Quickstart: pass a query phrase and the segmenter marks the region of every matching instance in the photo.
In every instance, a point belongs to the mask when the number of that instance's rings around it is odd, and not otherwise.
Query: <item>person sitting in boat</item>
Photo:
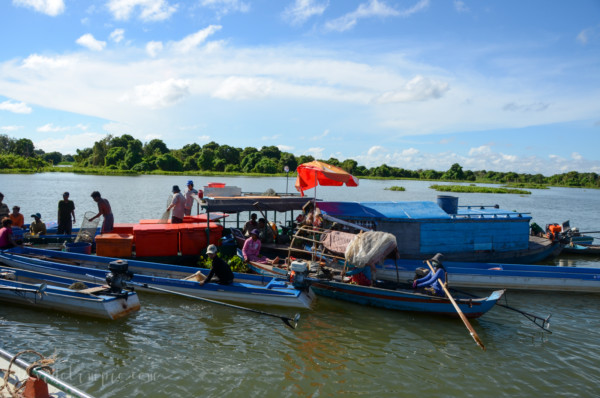
[[[0,228],[0,250],[11,248],[17,246],[17,244],[13,236],[12,226],[12,222],[10,218],[6,217],[2,221],[2,228]]]
[[[346,272],[345,275],[350,277],[350,283],[352,283],[363,286],[372,286],[373,276],[375,272],[374,267],[375,266],[367,265],[363,267],[356,267]]]
[[[259,229],[253,229],[250,233],[250,237],[245,240],[242,250],[243,257],[245,262],[251,261],[259,263],[268,264],[278,264],[280,259],[277,256],[275,259],[271,260],[264,256],[260,254],[261,244],[259,237]]]
[[[41,219],[41,215],[40,213],[36,213],[31,215],[34,219],[34,220],[30,225],[30,233],[33,235],[37,236],[42,235],[46,235],[47,233],[47,229],[45,224]]]
[[[228,285],[234,282],[234,276],[232,271],[230,267],[224,260],[217,256],[217,248],[214,244],[210,244],[207,249],[207,253],[208,257],[212,259],[212,266],[210,272],[206,278],[206,279],[200,282],[200,286],[210,282],[214,275],[219,279],[217,283],[223,285]]]
[[[273,243],[274,241],[274,237],[273,230],[264,218],[259,218],[258,222],[259,240],[263,243]]]
[[[245,236],[249,236],[251,231],[258,228],[257,215],[256,213],[252,213],[250,219],[245,224],[242,231]]]
[[[9,217],[11,219],[12,223],[12,227],[15,228],[13,227],[23,228],[24,224],[24,218],[23,214],[20,213],[20,207],[18,206],[13,206],[13,210]]]
[[[430,272],[422,278],[415,279],[413,283],[413,289],[418,289],[432,295],[441,296],[445,296],[443,288],[443,284],[445,284],[446,279],[445,270],[441,261],[442,254],[438,253],[429,261],[432,263],[435,272]]]

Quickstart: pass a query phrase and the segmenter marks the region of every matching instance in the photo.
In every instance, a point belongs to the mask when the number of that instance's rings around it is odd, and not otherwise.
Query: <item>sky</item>
[[[72,154],[109,135],[129,134],[145,143],[158,137],[172,150],[188,144],[214,142],[241,148],[274,145],[297,156],[310,155],[319,159],[353,159],[369,168],[384,164],[412,170],[423,169],[447,170],[455,162],[469,170],[487,170],[550,175],[571,171],[600,172],[600,1],[493,0],[11,0],[0,2],[0,135],[31,139],[37,149]]]

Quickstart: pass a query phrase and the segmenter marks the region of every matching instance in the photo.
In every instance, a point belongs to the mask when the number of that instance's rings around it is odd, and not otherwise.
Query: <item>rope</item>
[[[40,358],[27,367],[26,372],[31,377],[36,377],[32,375],[33,370],[40,369],[45,369],[51,374],[53,373],[53,369],[49,366],[55,362],[55,358],[46,358],[41,354],[33,350],[26,350],[20,352],[13,356],[7,370],[0,369],[5,372],[2,386],[0,386],[0,392],[5,388],[12,398],[17,398],[21,396],[21,390],[23,390],[26,384],[24,382],[17,382],[13,388],[9,382],[10,375],[16,373],[10,369],[19,356],[29,353],[38,355]],[[17,387],[18,383],[22,384]]]

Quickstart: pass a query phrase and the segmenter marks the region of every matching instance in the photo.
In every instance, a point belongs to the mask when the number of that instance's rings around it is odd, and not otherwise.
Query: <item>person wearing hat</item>
[[[89,219],[88,221],[92,221],[102,215],[104,219],[101,230],[101,234],[108,233],[112,232],[114,225],[114,218],[110,204],[108,200],[101,197],[101,195],[98,191],[94,191],[91,196],[98,206],[98,214]]]
[[[200,286],[202,286],[206,283],[209,283],[216,274],[218,279],[218,283],[222,285],[228,285],[232,283],[234,279],[234,275],[230,267],[224,260],[217,256],[217,248],[214,244],[208,245],[207,252],[208,257],[212,260],[212,266],[210,272],[207,277],[204,281],[200,282]]]
[[[45,223],[41,220],[41,215],[40,213],[36,213],[31,215],[34,219],[34,220],[30,225],[30,233],[33,235],[37,236],[42,235],[46,235],[47,231]]]
[[[253,229],[250,233],[250,237],[245,240],[242,250],[243,256],[245,262],[251,261],[259,263],[270,264],[275,264],[279,263],[279,256],[275,259],[271,260],[260,254],[261,242],[258,238],[259,238],[259,229]]]
[[[445,284],[446,279],[445,270],[441,260],[443,256],[441,253],[437,253],[433,258],[429,260],[433,265],[435,272],[430,272],[422,278],[415,279],[413,283],[413,289],[420,289],[429,294],[444,297],[445,295],[443,288],[443,284]]]
[[[167,212],[173,209],[171,220],[171,224],[183,223],[183,219],[185,214],[185,198],[181,193],[178,185],[174,185],[172,189],[173,196],[170,204],[167,209]]]
[[[63,199],[58,202],[58,216],[57,214],[58,225],[57,234],[63,234],[70,235],[72,232],[72,225],[76,222],[74,210],[75,209],[74,202],[69,199],[69,192],[63,192]]]
[[[191,213],[195,197],[198,197],[198,192],[195,188],[194,190],[194,185],[192,180],[190,180],[186,183],[188,188],[185,194],[185,210],[184,214],[188,216],[192,214]]]

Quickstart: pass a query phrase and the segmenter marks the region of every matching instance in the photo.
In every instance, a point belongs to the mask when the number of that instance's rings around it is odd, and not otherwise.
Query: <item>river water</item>
[[[57,354],[57,376],[97,397],[187,397],[194,396],[309,397],[352,396],[407,397],[527,397],[534,396],[597,397],[600,383],[599,364],[600,296],[588,294],[507,293],[508,304],[544,317],[552,313],[550,335],[517,313],[497,306],[472,324],[488,350],[479,350],[460,320],[380,310],[318,297],[314,310],[304,311],[297,330],[292,330],[276,319],[178,297],[141,294],[142,310],[126,320],[110,322],[37,311],[0,304],[0,332],[2,348],[14,352],[32,348],[46,355]],[[19,204],[26,216],[39,211],[45,221],[55,220],[57,203],[66,189],[75,203],[78,224],[86,211],[97,211],[90,192],[97,190],[110,201],[117,222],[136,222],[140,219],[159,218],[164,211],[173,184],[183,189],[188,177],[175,176],[106,177],[56,173],[26,175],[0,175],[0,189],[8,206]],[[568,220],[582,231],[600,230],[600,193],[596,190],[553,188],[533,191],[532,195],[459,194],[459,205],[499,204],[502,209],[528,212],[539,225]],[[429,188],[429,182],[361,180],[359,188],[318,187],[317,196],[326,200],[436,200],[437,193]],[[293,191],[293,178],[193,177],[198,188],[211,181],[240,186],[244,192],[263,192],[270,187],[278,192]],[[599,258],[564,255],[548,264],[598,267]],[[293,311],[267,306],[264,310],[292,317]],[[393,185],[406,187],[406,192],[383,190]]]

